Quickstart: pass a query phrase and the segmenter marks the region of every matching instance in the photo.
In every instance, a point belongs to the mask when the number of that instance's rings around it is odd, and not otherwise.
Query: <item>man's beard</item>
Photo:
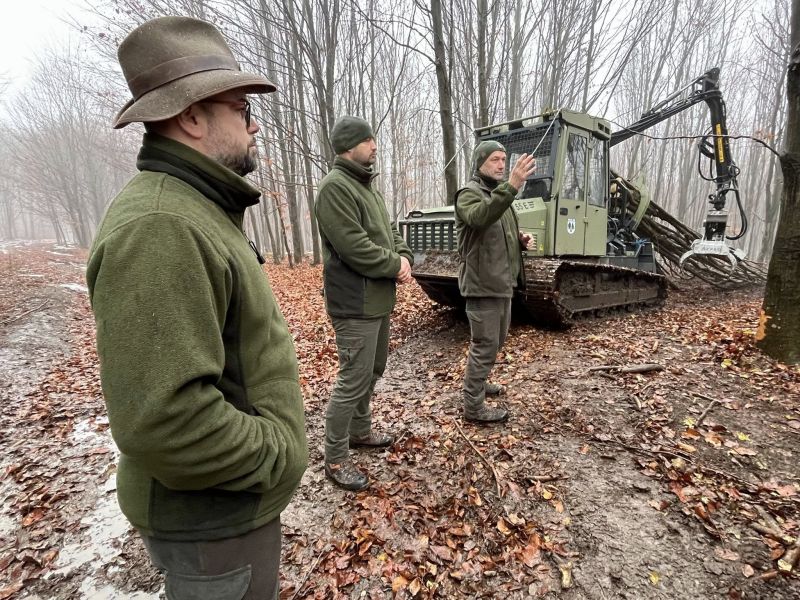
[[[249,150],[246,153],[236,155],[230,154],[219,155],[215,157],[215,160],[238,175],[244,176],[256,170],[257,166],[256,160]]]
[[[238,152],[233,148],[234,144],[226,137],[224,132],[216,127],[216,124],[212,121],[209,136],[209,144],[212,148],[216,149],[216,153],[212,153],[212,158],[228,169],[240,176],[244,176],[256,170],[258,153],[255,143],[255,137],[251,135],[250,144],[243,152]]]

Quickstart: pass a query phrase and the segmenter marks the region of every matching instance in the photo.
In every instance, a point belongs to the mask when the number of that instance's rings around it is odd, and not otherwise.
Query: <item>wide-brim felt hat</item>
[[[242,71],[220,32],[210,23],[190,17],[168,16],[147,21],[129,34],[118,47],[118,58],[133,98],[124,105],[113,121],[113,128],[121,128],[132,122],[152,122],[165,120],[177,115],[192,104],[230,90],[241,89],[246,93],[271,93],[277,87],[263,76]]]

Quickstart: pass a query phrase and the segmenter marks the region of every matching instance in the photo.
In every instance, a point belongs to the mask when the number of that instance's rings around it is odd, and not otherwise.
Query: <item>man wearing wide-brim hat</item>
[[[139,531],[155,565],[165,572],[167,598],[277,599],[280,550],[280,514],[290,500],[307,465],[307,448],[297,362],[292,339],[260,263],[264,260],[242,230],[245,210],[259,201],[260,192],[242,177],[256,168],[256,124],[246,94],[272,93],[276,87],[261,76],[242,72],[219,31],[206,22],[186,17],[165,17],[146,22],[129,34],[118,49],[119,60],[133,97],[116,116],[114,128],[141,121],[146,131],[137,161],[139,172],[112,202],[95,236],[86,273],[96,322],[102,386],[113,437],[121,453],[117,475],[118,500],[124,514]]]

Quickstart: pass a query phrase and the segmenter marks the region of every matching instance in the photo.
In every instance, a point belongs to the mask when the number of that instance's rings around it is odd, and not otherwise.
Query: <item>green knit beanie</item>
[[[480,143],[474,148],[472,159],[474,172],[478,173],[479,169],[493,152],[498,151],[506,151],[503,145],[496,141],[487,140]]]
[[[374,136],[371,126],[367,121],[361,118],[352,116],[342,116],[335,122],[330,135],[331,144],[336,154],[341,154],[353,148],[362,142]]]

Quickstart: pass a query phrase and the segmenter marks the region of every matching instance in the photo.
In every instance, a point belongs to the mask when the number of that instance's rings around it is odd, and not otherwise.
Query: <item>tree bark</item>
[[[784,181],[783,194],[772,256],[769,266],[765,296],[757,336],[757,344],[768,355],[787,364],[800,364],[800,0],[792,0],[791,45],[792,51],[787,77],[787,106],[786,151],[781,157],[781,165]]]
[[[440,0],[431,0],[431,8],[430,12],[434,42],[435,69],[437,81],[440,116],[442,131],[442,145],[443,151],[446,200],[447,204],[453,203],[458,184],[457,179],[457,166],[453,159],[456,153],[455,132],[453,118],[452,95],[446,50],[444,42],[442,6]]]

